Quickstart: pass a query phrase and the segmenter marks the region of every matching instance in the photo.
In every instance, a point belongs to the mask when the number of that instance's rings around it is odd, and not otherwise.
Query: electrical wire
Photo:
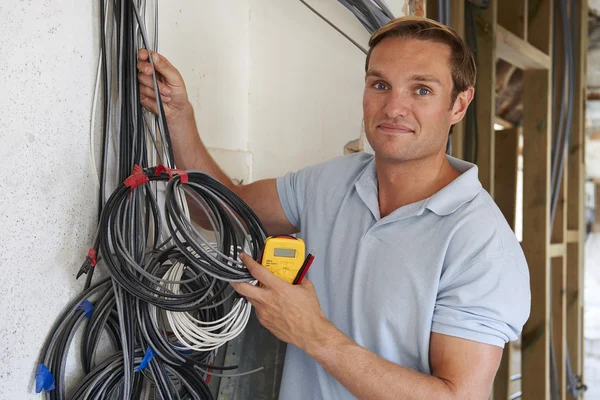
[[[265,229],[250,208],[230,190],[209,176],[198,171],[186,173],[187,183],[171,172],[175,167],[170,135],[158,86],[159,76],[152,74],[158,112],[155,116],[142,109],[137,76],[137,51],[141,46],[150,52],[157,46],[158,2],[154,2],[154,40],[150,43],[145,24],[151,4],[145,0],[100,0],[100,48],[90,124],[90,150],[94,146],[99,97],[102,87],[102,141],[100,171],[96,170],[96,154],[92,150],[91,159],[99,190],[98,229],[91,249],[77,276],[86,275],[84,291],[61,314],[51,329],[40,355],[36,385],[46,399],[67,399],[65,384],[65,364],[75,333],[82,332],[80,365],[85,375],[69,398],[76,399],[98,398],[145,399],[157,396],[163,399],[214,399],[206,382],[210,376],[238,376],[259,371],[262,367],[248,372],[220,374],[211,371],[234,371],[238,366],[214,366],[217,353],[230,340],[238,336],[246,326],[251,312],[251,304],[235,292],[228,282],[253,282],[253,278],[238,258],[242,250],[257,259],[266,239]],[[217,241],[209,241],[190,221],[186,196],[205,210]],[[135,173],[147,176],[148,182],[139,186],[121,183]],[[99,264],[106,269],[111,277],[94,284],[92,275]],[[161,173],[154,165],[157,160],[167,168]],[[110,351],[108,357],[100,358],[99,348]],[[111,165],[116,166],[114,177],[107,174]],[[101,344],[108,340],[108,349]]]

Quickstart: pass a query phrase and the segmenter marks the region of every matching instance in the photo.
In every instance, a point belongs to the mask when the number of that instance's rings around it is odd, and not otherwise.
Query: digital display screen
[[[283,257],[294,258],[296,254],[296,250],[292,249],[275,248],[274,251],[274,256],[281,257]]]

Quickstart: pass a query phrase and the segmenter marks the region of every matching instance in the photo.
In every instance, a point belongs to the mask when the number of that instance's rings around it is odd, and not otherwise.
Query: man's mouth
[[[414,130],[410,127],[406,125],[401,124],[387,123],[383,123],[378,125],[378,129],[386,133],[395,134],[409,134],[414,133]]]

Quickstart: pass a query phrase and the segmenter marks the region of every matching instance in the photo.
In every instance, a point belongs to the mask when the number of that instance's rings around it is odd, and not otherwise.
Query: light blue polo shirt
[[[430,332],[436,332],[498,346],[517,338],[530,313],[529,271],[520,245],[499,209],[479,182],[477,166],[451,157],[449,161],[462,175],[430,198],[400,208],[384,218],[380,217],[374,156],[364,153],[355,153],[287,174],[277,180],[277,189],[284,212],[291,223],[299,229],[308,249],[316,249],[316,258],[307,275],[314,284],[323,312],[334,325],[360,345],[385,359],[420,372],[430,374],[429,355]],[[281,400],[354,399],[352,395],[315,361],[298,348],[290,345],[287,350],[280,394]]]

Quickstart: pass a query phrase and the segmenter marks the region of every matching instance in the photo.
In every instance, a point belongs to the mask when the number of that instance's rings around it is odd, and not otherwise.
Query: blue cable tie
[[[148,347],[140,364],[136,372],[139,372],[148,367],[149,364],[156,354],[154,350],[150,347]]]
[[[185,348],[178,348],[177,351],[183,354],[192,354],[193,352],[192,350]],[[173,344],[176,346],[181,347],[185,347],[178,341],[177,341]]]
[[[82,310],[85,312],[86,318],[90,318],[94,307],[92,303],[86,299],[78,306],[77,306],[76,310]]]
[[[46,390],[46,392],[52,391],[55,387],[55,381],[53,376],[46,366],[43,364],[39,364],[37,369],[36,376],[36,393],[41,393],[42,389]]]

